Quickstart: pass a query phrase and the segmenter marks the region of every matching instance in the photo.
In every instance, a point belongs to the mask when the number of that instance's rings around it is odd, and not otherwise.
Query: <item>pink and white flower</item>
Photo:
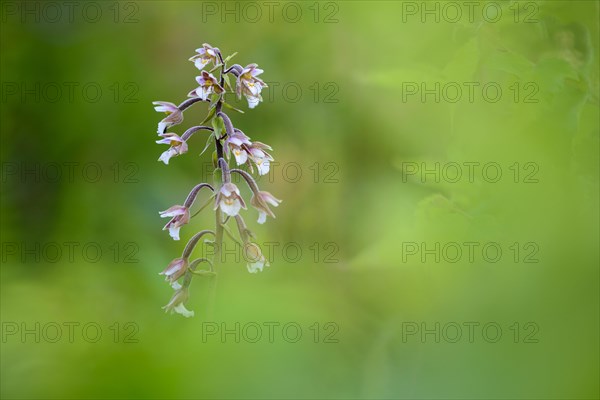
[[[187,310],[184,304],[188,299],[189,296],[187,287],[182,287],[175,291],[175,292],[168,304],[162,307],[166,312],[170,312],[171,314],[176,313],[180,314],[187,318],[194,316],[194,311]]]
[[[257,222],[262,225],[266,220],[267,215],[275,219],[275,216],[271,210],[269,204],[276,208],[281,202],[281,201],[268,192],[264,191],[260,191],[257,193],[253,194],[250,202],[253,207],[259,212],[259,216]]]
[[[158,133],[161,134],[165,133],[168,128],[175,125],[180,124],[183,120],[183,114],[175,104],[168,102],[156,101],[152,103],[155,105],[155,110],[159,112],[164,112],[169,115],[158,123]]]
[[[158,160],[163,162],[168,165],[170,158],[188,152],[188,146],[186,141],[176,134],[168,132],[160,135],[163,139],[156,141],[156,143],[161,144],[168,144],[171,146],[169,149],[162,153]]]
[[[259,246],[254,243],[248,242],[244,244],[243,253],[244,257],[247,262],[247,268],[250,273],[256,273],[260,271],[262,272],[264,266],[271,266],[264,256]]]
[[[226,140],[225,147],[225,151],[228,158],[232,152],[236,161],[237,165],[241,165],[246,163],[248,159],[248,153],[246,149],[247,147],[252,145],[252,144],[248,137],[242,132],[236,129],[233,134],[228,136]]]
[[[269,172],[270,168],[270,162],[274,160],[272,156],[264,150],[271,150],[273,149],[269,146],[260,142],[253,142],[251,146],[248,149],[249,154],[250,158],[255,164],[259,175],[265,175]]]
[[[189,60],[194,62],[195,66],[200,70],[204,70],[202,69],[211,62],[216,66],[219,62],[218,55],[218,49],[213,47],[205,42],[200,49],[196,49],[197,54],[191,57]]]
[[[230,182],[223,184],[221,188],[216,197],[214,209],[220,208],[224,213],[228,215],[233,217],[237,215],[242,208],[245,209],[247,208],[245,203],[243,199],[240,194],[240,192],[236,185]]]
[[[201,76],[196,77],[197,82],[200,86],[189,93],[187,97],[198,97],[203,100],[207,100],[210,95],[214,93],[217,94],[223,93],[224,91],[223,87],[220,86],[216,78],[211,74],[203,70]]]
[[[181,258],[177,258],[170,262],[166,269],[159,273],[159,275],[164,275],[166,280],[172,285],[176,284],[176,281],[184,275],[188,268],[188,263],[187,259]],[[180,286],[174,286],[178,288]]]
[[[159,212],[161,218],[171,217],[171,220],[164,226],[163,230],[169,230],[169,235],[175,240],[180,240],[179,233],[181,227],[186,224],[190,222],[190,212],[188,208],[184,206],[179,205],[175,205],[164,211]]]
[[[262,101],[261,92],[263,88],[268,86],[260,78],[256,77],[265,71],[259,69],[257,64],[250,64],[245,68],[244,68],[237,78],[236,87],[236,91],[238,98],[241,98],[242,93],[246,98],[251,109],[257,106],[260,101]]]

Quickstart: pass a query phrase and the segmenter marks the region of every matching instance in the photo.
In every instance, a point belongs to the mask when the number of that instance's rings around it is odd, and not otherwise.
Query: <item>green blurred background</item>
[[[1,47],[2,112],[0,121],[2,142],[1,396],[12,398],[599,398],[598,156],[599,152],[598,73],[598,1],[477,2],[471,16],[466,2],[257,2],[142,1],[138,2],[76,2],[72,15],[63,3],[2,2]],[[214,218],[206,210],[182,230],[182,242],[170,241],[157,212],[181,202],[194,184],[206,178],[209,154],[198,157],[205,141],[201,132],[190,141],[190,153],[172,160],[168,167],[156,161],[165,146],[154,144],[159,116],[152,108],[152,100],[180,102],[194,86],[197,72],[187,58],[206,41],[243,64],[258,63],[271,87],[264,92],[265,102],[242,115],[230,113],[234,123],[254,139],[270,144],[280,165],[260,186],[283,200],[275,219],[259,227],[254,210],[247,211],[249,225],[261,242],[277,242],[270,269],[252,276],[234,256],[221,268],[213,319],[207,317],[208,282],[200,277],[192,283],[189,306],[197,315],[190,319],[162,313],[172,291],[158,275],[195,231],[212,226]],[[466,163],[499,165],[503,176],[495,183],[480,168],[452,183],[451,165]],[[451,243],[478,242],[472,263],[464,252],[455,263]],[[203,120],[205,104],[187,111],[178,132]],[[496,263],[483,256],[480,248],[494,241],[504,251]],[[483,96],[482,87],[490,82],[503,90],[497,102]],[[449,88],[436,95],[406,94],[412,87]],[[452,87],[477,84],[471,102],[465,89],[457,102]],[[439,162],[440,176],[414,174],[414,167],[434,168]],[[263,336],[252,344],[258,324]],[[438,255],[425,252],[439,244]],[[270,341],[268,323],[276,324]],[[455,340],[457,325],[463,335]]]

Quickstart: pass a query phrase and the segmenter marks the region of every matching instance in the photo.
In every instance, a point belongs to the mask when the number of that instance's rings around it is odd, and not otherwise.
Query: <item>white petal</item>
[[[197,69],[202,70],[208,63],[210,61],[201,57],[200,57],[196,59],[195,59],[194,63]]]
[[[169,228],[169,234],[173,239],[177,241],[180,240],[179,234],[180,228],[173,225],[172,224]]]
[[[260,159],[256,164],[259,175],[265,175],[269,172],[270,166],[270,161],[266,159]]]
[[[233,151],[236,161],[236,162],[238,166],[246,163],[248,156],[247,152],[244,150],[239,150],[237,149]]]
[[[182,302],[176,306],[172,310],[179,314],[180,314],[187,318],[195,316],[194,315],[194,311],[187,310]]]
[[[223,201],[221,201],[220,206],[221,210],[226,214],[233,217],[237,215],[239,212],[241,208],[241,204],[239,200],[235,199],[232,204],[227,204]]]
[[[256,107],[259,104],[260,100],[258,97],[254,96],[246,96],[248,103],[249,108],[252,109]]]
[[[182,286],[176,281],[172,283],[171,286],[174,290],[178,290],[181,289]]]
[[[261,224],[265,223],[267,215],[265,212],[259,211],[259,216],[257,221],[260,225]]]
[[[264,261],[260,260],[260,261],[249,263],[247,265],[248,272],[252,273],[256,273],[260,271],[262,272],[264,265]]]
[[[163,152],[159,158],[158,161],[160,161],[164,162],[165,166],[169,164],[169,160],[173,155],[171,151],[170,150],[166,150],[168,151]]]
[[[197,90],[197,92],[198,96],[203,100],[207,100],[208,96],[209,96],[211,87],[207,88],[206,87],[202,87]]]
[[[169,125],[165,122],[162,121],[158,123],[158,127],[157,131],[160,135],[161,134],[165,131],[168,126]]]

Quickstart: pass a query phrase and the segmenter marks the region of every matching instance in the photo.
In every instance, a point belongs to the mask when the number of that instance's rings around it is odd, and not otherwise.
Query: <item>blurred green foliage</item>
[[[3,2],[1,31],[2,242],[1,295],[1,396],[9,398],[598,398],[598,291],[599,9],[597,1],[497,1],[503,13],[491,23],[478,11],[471,22],[465,13],[456,23],[421,14],[424,2],[293,2],[303,13],[295,24],[282,17],[283,1],[270,22],[262,2],[263,16],[256,21],[219,14],[224,7],[244,7],[242,2],[143,1],[121,3],[97,2],[103,14],[93,23],[82,17],[82,2],[70,22],[65,10],[57,23],[46,15],[12,13],[26,3]],[[189,320],[161,313],[172,291],[156,274],[181,251],[187,237],[213,223],[208,211],[182,229],[182,242],[170,242],[157,212],[182,201],[190,188],[205,177],[210,154],[198,157],[205,139],[192,138],[189,153],[173,160],[168,167],[155,161],[164,149],[154,143],[159,116],[152,110],[152,100],[180,102],[195,85],[196,70],[187,59],[205,41],[229,54],[238,51],[235,63],[258,63],[271,87],[264,92],[265,103],[243,115],[232,113],[233,122],[254,139],[270,144],[280,167],[261,186],[284,200],[275,219],[259,227],[251,210],[249,223],[261,242],[281,242],[270,268],[257,275],[247,274],[243,262],[229,262],[220,273],[214,320],[234,330],[235,323],[295,322],[303,328],[297,344],[284,340],[279,329],[272,344],[264,337],[256,343],[206,334],[207,281],[193,282],[189,306],[197,315]],[[456,263],[405,255],[406,243],[469,242],[499,242],[505,251],[500,263],[462,259]],[[482,339],[436,342],[434,335],[405,337],[408,323],[469,323],[497,323],[504,330],[497,344]],[[7,242],[22,247],[65,242],[100,243],[105,251],[99,262],[86,262],[77,250],[74,262],[8,253]],[[479,172],[470,180],[426,179],[406,168],[466,163],[499,163],[504,177],[492,184]],[[464,94],[455,102],[407,94],[407,82],[432,88],[454,82],[463,88],[466,81],[479,83],[473,102]],[[20,174],[23,169],[78,162],[73,181]],[[34,329],[61,323],[64,335],[55,343],[7,332],[15,325]],[[14,83],[30,88],[56,82],[64,89],[57,101],[11,92]],[[94,184],[83,179],[81,166],[98,162],[103,176]],[[101,341],[83,340],[80,327],[91,322],[102,327]],[[493,82],[504,90],[496,103],[482,98],[481,86]],[[282,245],[297,242],[303,254],[297,263],[283,257]],[[187,112],[181,130],[201,121],[206,106]],[[94,82],[103,89],[97,102],[88,101],[81,88]],[[282,173],[285,163],[299,164],[302,177],[297,181]],[[523,341],[526,323],[535,322],[537,344]],[[537,263],[523,263],[530,242],[535,244]],[[128,242],[135,243],[134,263],[123,262]],[[282,89],[291,82],[303,90],[300,99]],[[63,323],[80,323],[71,342]],[[515,263],[509,247],[516,242],[521,252]],[[534,164],[536,183],[523,182],[530,170]],[[76,83],[72,102],[64,84]],[[328,332],[337,343],[323,343]],[[515,344],[513,326],[522,334]],[[125,343],[129,333],[138,343]],[[116,242],[119,256],[109,249]]]

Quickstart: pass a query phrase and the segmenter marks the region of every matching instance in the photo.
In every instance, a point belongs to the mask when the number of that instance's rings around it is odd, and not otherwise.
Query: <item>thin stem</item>
[[[194,217],[207,207],[209,205],[214,201],[211,200],[213,200],[215,196],[214,194],[210,197],[209,197],[205,203],[191,216],[192,218]]]
[[[243,246],[243,242],[242,244],[233,234],[225,223],[223,223],[223,227],[224,231],[227,235],[230,238],[236,243],[241,246]]]
[[[227,135],[229,136],[233,135],[234,131],[234,128],[232,123],[229,117],[224,113],[220,111],[216,114],[216,115],[222,118],[223,121],[225,126]]]
[[[188,259],[198,242],[200,238],[206,234],[211,234],[216,235],[214,234],[216,233],[211,230],[203,230],[194,235],[189,241],[186,246],[182,254],[182,258],[187,259]]]
[[[192,263],[191,262],[189,268],[193,271],[195,271],[196,266],[202,262],[205,262],[209,264],[211,273],[212,272],[214,272],[213,265],[212,261],[207,258],[197,258],[199,259],[195,259]]]
[[[210,184],[206,183],[200,183],[193,188],[188,195],[188,196],[185,201],[184,206],[188,208],[191,208],[197,196],[197,195],[202,188],[205,187],[209,188],[214,193],[214,189]]]
[[[217,209],[215,213],[216,217],[215,239],[214,248],[215,253],[213,257],[213,264],[212,262],[213,271],[216,275],[210,280],[209,287],[209,296],[207,310],[207,317],[209,321],[213,319],[214,310],[216,301],[216,297],[218,280],[218,268],[221,258],[221,251],[223,239],[223,231],[221,210]]]
[[[223,159],[222,157],[218,159],[218,166],[222,171],[223,183],[227,183],[231,182],[231,177],[229,168],[227,163],[224,158]]]
[[[211,131],[215,130],[211,127],[205,126],[195,126],[190,128],[183,133],[181,137],[184,141],[187,141],[196,131],[201,130],[207,130]]]
[[[236,77],[240,75],[243,70],[243,68],[242,66],[238,64],[235,64],[223,72],[226,73],[224,74],[231,73],[236,76]]]
[[[223,157],[223,147],[221,143],[220,138],[216,138],[215,136],[215,142],[217,154],[218,159],[224,158]]]
[[[252,176],[248,173],[247,172],[240,169],[235,168],[230,170],[230,173],[236,173],[242,176],[247,183],[252,192],[256,195],[258,195],[260,191],[256,182]]]
[[[249,235],[247,227],[244,221],[242,216],[238,214],[235,217],[239,232],[243,242],[246,243],[249,241],[250,235]]]
[[[209,100],[202,100],[202,99],[198,97],[193,97],[195,98],[191,98],[184,101],[178,106],[179,110],[183,112],[184,110],[188,108],[195,103],[199,101],[208,101],[209,103]]]

